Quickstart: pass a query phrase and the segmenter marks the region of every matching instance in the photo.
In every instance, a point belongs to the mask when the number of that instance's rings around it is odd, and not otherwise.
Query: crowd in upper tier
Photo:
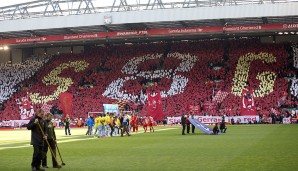
[[[172,42],[125,45],[108,45],[104,47],[97,47],[91,48],[83,54],[62,54],[55,56],[47,63],[43,69],[39,69],[42,65],[38,60],[11,66],[6,64],[0,66],[1,73],[5,71],[5,76],[1,74],[0,88],[3,105],[0,120],[20,119],[19,114],[19,106],[15,101],[25,96],[29,92],[33,109],[39,108],[45,103],[52,105],[52,113],[61,113],[62,108],[59,102],[59,94],[66,91],[73,93],[73,118],[86,117],[88,112],[95,111],[103,111],[103,104],[110,103],[116,103],[120,101],[126,101],[129,105],[128,109],[135,110],[142,115],[146,114],[146,105],[142,105],[146,100],[146,93],[161,93],[164,116],[179,116],[183,113],[188,112],[188,105],[199,105],[201,110],[197,114],[204,115],[239,115],[241,102],[241,90],[246,87],[254,90],[257,112],[265,115],[270,114],[273,108],[278,110],[285,107],[297,107],[297,98],[289,95],[289,83],[286,77],[296,75],[292,65],[289,46],[282,44],[264,44],[255,39],[245,40],[182,42]],[[220,91],[226,93],[223,100],[214,102],[215,94]],[[215,103],[216,107],[203,111],[204,104],[210,104],[210,102]]]

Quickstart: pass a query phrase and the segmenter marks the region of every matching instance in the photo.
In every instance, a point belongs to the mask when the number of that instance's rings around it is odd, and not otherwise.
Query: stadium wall
[[[16,63],[21,62],[23,61],[22,50],[23,49],[12,49],[11,51],[12,59],[12,63]]]
[[[1,51],[0,52],[0,63],[5,63],[11,60],[10,53],[10,49],[9,51],[5,51],[3,50]]]

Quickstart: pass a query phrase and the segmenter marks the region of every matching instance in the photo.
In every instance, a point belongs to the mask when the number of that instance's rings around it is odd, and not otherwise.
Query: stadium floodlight
[[[287,35],[288,33],[289,32],[285,32],[283,33]]]
[[[279,35],[282,35],[284,33],[282,32],[278,32]]]
[[[9,49],[8,46],[4,46],[3,48],[4,50],[8,50]]]

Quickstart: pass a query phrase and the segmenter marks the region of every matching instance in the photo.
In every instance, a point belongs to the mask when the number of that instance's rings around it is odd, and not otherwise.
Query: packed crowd
[[[82,55],[62,54],[52,59],[45,69],[40,71],[30,79],[26,79],[22,84],[31,84],[30,88],[18,90],[5,104],[4,111],[0,119],[18,119],[18,106],[15,101],[29,93],[35,109],[40,108],[43,103],[48,103],[60,109],[59,94],[67,91],[73,94],[73,113],[72,118],[86,117],[89,111],[103,111],[102,104],[114,103],[118,101],[126,100],[140,103],[143,95],[145,102],[147,93],[161,93],[164,116],[178,116],[188,111],[188,105],[199,105],[201,109],[199,115],[239,115],[241,100],[241,90],[246,87],[253,89],[258,112],[265,114],[270,114],[272,108],[279,109],[276,104],[281,101],[288,89],[288,82],[284,77],[289,73],[294,73],[288,62],[289,53],[283,45],[273,44],[263,44],[254,39],[251,40],[213,41],[167,43],[128,45],[119,45],[92,48]],[[297,101],[288,96],[282,101],[283,105],[292,107],[297,106]],[[202,112],[203,104],[216,103],[216,107]],[[214,99],[219,92],[223,92],[225,98],[219,101]],[[142,115],[146,115],[146,104],[138,112]]]
[[[1,64],[0,65],[0,103],[2,103],[11,97],[11,95],[17,91],[22,85],[19,85],[21,82],[32,77],[44,64],[48,62],[51,57],[52,56],[46,55],[41,55],[43,56],[36,57],[32,57],[23,62],[13,63],[14,64],[8,62]]]

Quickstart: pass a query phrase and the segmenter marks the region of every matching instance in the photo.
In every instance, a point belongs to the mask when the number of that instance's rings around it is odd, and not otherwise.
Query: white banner
[[[293,62],[294,62],[293,66],[296,68],[298,68],[298,48],[293,46]]]
[[[292,82],[290,89],[292,95],[297,97],[298,93],[298,79],[292,79],[291,78]]]
[[[11,120],[7,121],[4,121],[0,122],[0,127],[20,127],[25,124],[28,124],[30,120]]]
[[[237,116],[233,117],[225,117],[225,122],[230,123],[232,118],[234,119],[234,123],[249,123],[249,122],[253,123],[256,122],[254,121],[259,122],[259,116]],[[222,121],[222,117],[220,116],[194,116],[194,118],[199,120],[201,122],[205,124],[211,124],[218,123]],[[167,124],[180,124],[181,120],[181,117],[167,117]]]
[[[291,124],[291,118],[290,117],[288,118],[283,118],[283,124]]]

